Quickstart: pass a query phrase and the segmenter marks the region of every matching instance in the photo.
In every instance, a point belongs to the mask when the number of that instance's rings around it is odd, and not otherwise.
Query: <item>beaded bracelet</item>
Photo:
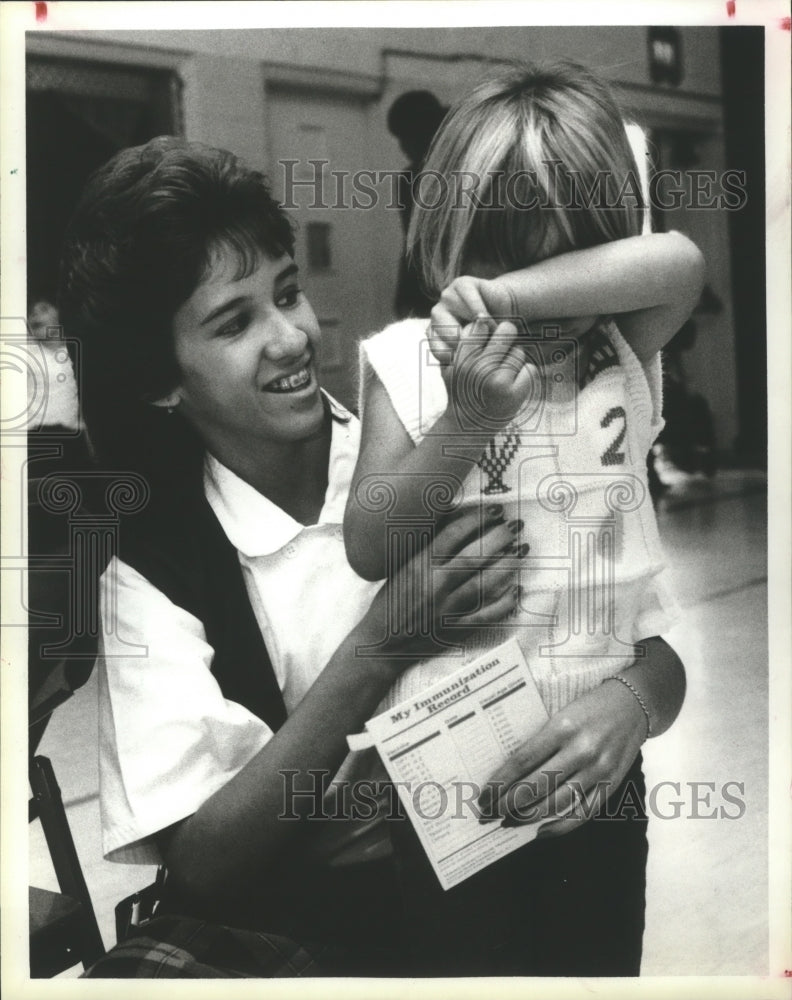
[[[638,703],[645,716],[647,727],[646,739],[650,738],[653,734],[650,714],[643,698],[637,689],[623,676],[618,674],[605,679],[617,681],[624,685],[631,693]]]

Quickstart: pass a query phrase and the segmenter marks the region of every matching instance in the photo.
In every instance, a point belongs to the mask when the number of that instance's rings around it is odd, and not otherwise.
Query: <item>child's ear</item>
[[[155,407],[164,408],[171,412],[181,403],[181,397],[178,390],[175,390],[168,395],[156,400],[148,400],[149,403]]]

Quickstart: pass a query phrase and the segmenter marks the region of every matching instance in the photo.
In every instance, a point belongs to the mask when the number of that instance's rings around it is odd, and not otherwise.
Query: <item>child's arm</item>
[[[444,374],[449,391],[449,404],[427,435],[416,447],[401,422],[381,381],[367,364],[364,373],[362,441],[344,516],[344,537],[348,561],[354,570],[365,579],[380,580],[398,568],[388,565],[386,530],[388,518],[426,515],[424,499],[434,480],[439,485],[455,484],[450,493],[454,495],[469,473],[475,458],[460,456],[460,449],[449,455],[448,445],[464,445],[472,435],[460,426],[453,388],[454,376],[462,363],[480,369],[479,359],[485,354],[484,368],[498,372],[487,380],[485,403],[494,423],[507,424],[531,392],[531,376],[515,343],[517,331],[513,324],[500,324],[484,345],[470,329],[463,332],[463,344],[455,365],[446,367]],[[392,491],[395,504],[380,502]]]
[[[633,237],[553,257],[525,269],[487,280],[464,277],[458,279],[445,290],[433,314],[433,323],[447,325],[464,323],[483,311],[499,318],[516,314],[529,322],[564,317],[617,315],[620,330],[640,360],[645,363],[670,340],[691,313],[700,295],[704,277],[704,260],[698,248],[681,233],[672,232]]]

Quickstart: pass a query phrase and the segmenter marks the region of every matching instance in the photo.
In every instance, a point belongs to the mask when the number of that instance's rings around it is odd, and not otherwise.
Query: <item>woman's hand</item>
[[[638,702],[625,686],[617,682],[607,682],[582,696],[560,711],[492,776],[479,800],[483,820],[501,818],[504,826],[543,822],[542,836],[565,833],[590,818],[622,781],[647,735],[646,719]]]
[[[647,717],[639,700],[623,683],[610,679],[565,707],[493,774],[478,800],[483,819],[502,819],[504,825],[543,823],[540,836],[565,834],[590,818],[622,781],[648,734]],[[640,656],[621,676],[628,677],[649,712],[652,736],[664,732],[676,719],[685,697],[685,668],[676,653],[661,637],[642,639]]]
[[[413,662],[454,648],[477,628],[499,622],[514,611],[519,596],[515,563],[515,543],[519,543],[522,521],[505,522],[500,505],[492,505],[483,511],[477,505],[457,512],[439,529],[430,545],[392,572],[357,631],[367,642],[357,644],[358,655],[377,654],[395,674]]]

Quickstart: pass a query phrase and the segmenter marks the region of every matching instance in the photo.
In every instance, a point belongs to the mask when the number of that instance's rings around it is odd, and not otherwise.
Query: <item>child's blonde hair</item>
[[[583,67],[569,62],[545,67],[518,66],[477,87],[449,113],[435,137],[424,167],[425,177],[442,197],[417,196],[407,241],[428,289],[437,294],[476,259],[497,265],[504,272],[523,268],[547,256],[639,234],[642,230],[645,206],[641,178],[621,113],[607,85]]]

